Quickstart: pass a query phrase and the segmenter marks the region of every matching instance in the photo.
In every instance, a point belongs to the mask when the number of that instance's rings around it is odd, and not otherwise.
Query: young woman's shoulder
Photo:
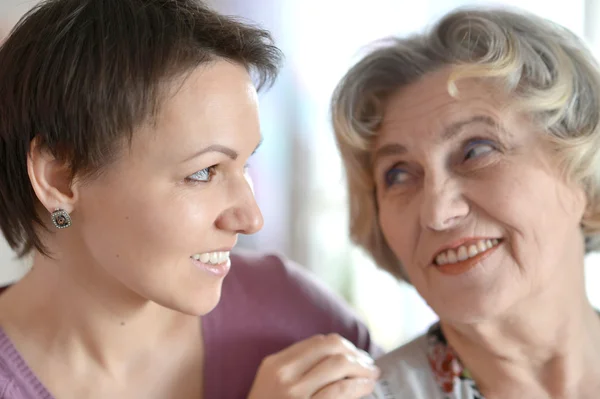
[[[232,265],[231,272],[224,282],[221,302],[217,308],[244,308],[267,325],[285,326],[292,331],[297,331],[307,337],[314,334],[335,332],[344,336],[360,348],[370,352],[376,356],[380,354],[379,350],[371,341],[367,328],[347,303],[319,280],[308,270],[280,255],[251,252],[237,252],[231,259]]]
[[[0,329],[0,399],[52,399],[40,382],[33,374],[21,357],[6,334]]]

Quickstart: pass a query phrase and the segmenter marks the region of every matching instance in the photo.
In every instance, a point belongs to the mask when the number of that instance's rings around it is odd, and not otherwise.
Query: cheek
[[[81,228],[86,244],[93,256],[103,263],[116,259],[131,262],[155,263],[157,259],[171,258],[175,261],[180,258],[184,260],[201,248],[202,241],[208,233],[211,225],[209,208],[203,207],[191,188],[189,193],[176,192],[172,193],[131,190],[112,190],[108,193],[99,189],[91,199],[82,204],[83,219]]]
[[[400,206],[392,200],[380,201],[379,208],[379,224],[383,234],[389,246],[402,263],[407,265],[412,262],[407,262],[410,256],[410,248],[414,248],[415,239],[417,233],[413,231],[411,226],[416,226],[415,222],[410,217],[410,212],[406,212],[406,208]],[[416,215],[418,213],[412,212]]]
[[[528,259],[533,258],[537,263],[541,258],[555,257],[558,250],[568,241],[567,237],[577,232],[582,206],[575,192],[564,187],[556,177],[538,168],[521,167],[518,172],[513,170],[512,173],[499,173],[482,184],[473,184],[469,190],[469,196],[473,204],[483,211],[484,220],[489,218],[491,222],[501,229],[500,233],[505,234],[511,243],[511,251],[519,263],[529,263]]]
[[[542,173],[526,165],[518,165],[505,163],[495,166],[488,169],[476,179],[468,179],[464,185],[465,190],[464,194],[478,218],[486,219],[490,217],[495,222],[507,227],[518,228],[530,225],[529,219],[538,218],[539,213],[544,211],[545,194],[539,179],[546,180]],[[478,215],[482,210],[485,215]]]

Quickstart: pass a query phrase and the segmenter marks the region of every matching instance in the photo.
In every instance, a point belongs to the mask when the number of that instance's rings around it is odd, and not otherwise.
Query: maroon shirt
[[[221,301],[211,313],[202,318],[205,352],[204,375],[204,399],[245,399],[262,359],[312,335],[336,332],[353,342],[356,346],[369,352],[376,356],[380,354],[379,349],[373,345],[366,327],[357,319],[346,304],[327,290],[305,271],[290,262],[284,262],[280,257],[244,253],[232,256],[232,268],[224,283]],[[48,392],[28,367],[5,334],[0,328],[0,399],[53,399],[52,395]]]

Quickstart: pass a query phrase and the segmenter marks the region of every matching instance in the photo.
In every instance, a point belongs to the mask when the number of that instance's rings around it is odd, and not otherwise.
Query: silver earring
[[[72,221],[70,216],[68,212],[62,209],[56,209],[51,215],[53,224],[54,224],[56,228],[61,229],[67,228],[71,226],[72,225]]]

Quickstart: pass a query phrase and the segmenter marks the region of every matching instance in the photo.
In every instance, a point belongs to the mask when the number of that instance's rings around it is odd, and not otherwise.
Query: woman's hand
[[[359,399],[371,393],[379,376],[379,370],[373,365],[373,361],[367,353],[358,349],[351,343],[337,334],[317,335],[295,344],[286,349],[265,358],[259,368],[251,390],[248,399]]]

